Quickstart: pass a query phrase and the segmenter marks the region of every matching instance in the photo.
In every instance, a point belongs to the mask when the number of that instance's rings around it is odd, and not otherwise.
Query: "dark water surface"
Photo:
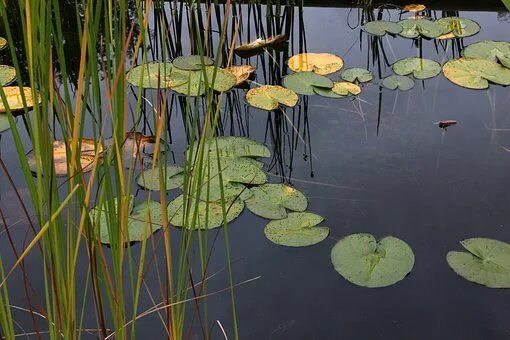
[[[305,39],[307,52],[328,52],[341,55],[347,67],[369,67],[376,75],[375,82],[364,87],[359,99],[328,99],[317,96],[301,99],[296,109],[286,109],[287,118],[277,113],[248,108],[244,101],[245,90],[235,90],[227,100],[238,104],[235,110],[226,106],[223,114],[225,134],[246,135],[269,144],[276,157],[267,162],[272,182],[289,181],[309,198],[309,211],[323,216],[331,231],[330,237],[317,246],[295,249],[274,245],[265,238],[263,231],[266,221],[246,211],[230,225],[231,253],[235,283],[259,277],[235,289],[240,339],[510,339],[510,292],[472,284],[459,277],[448,267],[445,257],[449,250],[460,249],[459,241],[471,237],[488,237],[510,242],[510,153],[504,149],[510,146],[510,93],[508,88],[493,86],[487,91],[466,90],[453,84],[441,76],[419,83],[409,92],[394,92],[377,87],[379,72],[383,77],[391,74],[391,68],[373,59],[373,45],[366,35],[360,35],[357,9],[305,7],[299,24],[299,12],[295,13],[294,40],[287,51],[279,55],[278,63],[299,51],[299,31]],[[376,289],[357,287],[343,279],[334,269],[330,260],[330,251],[337,240],[349,234],[368,231],[379,239],[390,234],[406,241],[413,249],[416,259],[415,267],[407,278],[391,287]],[[451,42],[436,46],[434,41],[423,41],[421,49],[408,39],[383,37],[378,47],[383,48],[389,63],[406,57],[419,55],[442,62],[459,53]],[[478,35],[463,40],[464,46],[479,40],[510,40],[510,16],[493,12],[460,12],[459,16],[476,20],[483,28]],[[1,204],[10,226],[21,220],[14,228],[17,241],[22,242],[26,228],[18,201],[6,180],[0,183]],[[232,327],[229,293],[213,295],[208,304],[210,321],[219,320],[230,335]],[[11,135],[5,132],[1,138],[1,156],[28,203]],[[209,281],[210,292],[228,285],[224,259],[224,241],[221,233],[213,254],[219,259],[211,265],[211,273],[220,272]],[[179,162],[186,143],[181,114],[176,111],[172,117],[172,147]],[[155,315],[139,321],[137,338],[157,339],[165,336],[159,320]],[[280,72],[269,72],[276,62],[266,55],[250,58],[249,63],[258,66],[257,83],[267,83]],[[27,260],[36,287],[43,287],[39,259]],[[460,122],[445,132],[433,124],[445,118]],[[13,304],[25,306],[23,290],[11,289]],[[14,314],[29,330],[32,324],[21,311]],[[4,234],[0,241],[3,256],[8,256],[8,244]],[[398,11],[385,11],[385,18],[398,19]],[[143,295],[140,310],[151,306],[149,299]],[[148,282],[157,288],[157,278],[148,276]],[[202,338],[197,328],[189,337]],[[216,327],[212,338],[223,338]],[[80,273],[83,282],[88,274]],[[148,100],[155,95],[147,91]],[[94,327],[92,314],[89,327]],[[235,63],[247,62],[236,58]]]

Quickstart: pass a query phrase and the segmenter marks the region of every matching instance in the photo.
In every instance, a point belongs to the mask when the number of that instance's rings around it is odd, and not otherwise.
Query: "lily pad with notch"
[[[244,84],[250,77],[255,71],[257,69],[253,66],[249,65],[238,65],[234,66],[228,67],[225,70],[235,75],[236,79],[236,83],[235,86],[238,86]]]
[[[283,219],[270,221],[264,229],[265,236],[272,242],[279,245],[291,247],[304,247],[314,245],[322,241],[328,237],[330,228],[318,225],[325,220],[320,216],[312,213],[304,212],[290,212],[287,217]]]
[[[372,72],[366,69],[362,68],[348,68],[341,73],[341,78],[346,81],[352,83],[356,82],[361,83],[365,83],[369,82],[373,80],[374,76]]]
[[[40,104],[41,100],[40,94],[36,93],[37,100],[34,100],[31,88],[29,87],[24,87],[22,91],[21,88],[17,86],[5,86],[3,90],[7,100],[7,104],[9,108],[13,114],[19,114],[23,112],[25,106],[23,100],[24,98],[27,110],[31,110],[35,104]],[[0,98],[0,113],[6,113],[7,109],[1,97]]]
[[[488,89],[490,82],[497,84],[506,86],[510,85],[510,69],[506,68],[498,63],[488,60],[476,58],[461,58],[450,60],[443,66],[443,72],[446,78],[455,84],[470,89]]]
[[[169,88],[172,86],[176,86],[187,82],[187,79],[180,74],[176,73],[172,63],[166,62],[150,62],[135,67],[128,71],[126,75],[126,79],[130,84],[138,87],[154,89],[162,89]]]
[[[338,71],[343,67],[344,63],[342,59],[338,56],[330,53],[303,53],[292,56],[288,61],[288,65],[291,70],[295,72],[313,72],[320,75],[326,75],[334,73]]]
[[[383,79],[382,85],[386,88],[392,90],[397,90],[406,91],[410,90],[414,87],[415,83],[414,83],[413,79],[407,76],[395,75],[391,75]]]
[[[187,71],[175,69],[174,76],[178,74],[178,78],[186,81],[182,82],[182,81],[175,85],[170,86],[171,89],[176,92],[188,96],[202,96],[205,92],[207,88],[211,88],[215,91],[220,92],[224,92],[229,90],[235,86],[237,82],[237,79],[235,75],[221,68],[216,68],[212,66],[208,66],[205,68],[207,77],[207,85],[206,83],[206,79],[202,70],[198,71]]]
[[[462,51],[462,55],[467,58],[479,58],[484,59],[495,62],[499,62],[507,68],[510,68],[510,42],[485,40],[472,44],[468,46]]]
[[[441,66],[438,62],[428,59],[416,57],[410,57],[408,58],[402,59],[394,63],[392,66],[393,71],[398,75],[405,76],[412,74],[416,79],[427,79],[432,78],[436,76],[441,73]]]
[[[253,213],[259,216],[270,219],[281,219],[287,217],[287,209],[294,211],[301,212],[305,211],[308,205],[308,200],[301,192],[294,188],[284,184],[264,184],[262,185],[251,188],[252,196],[245,202],[248,209]]]
[[[163,176],[163,185],[165,186],[165,190],[170,190],[178,188],[182,186],[184,179],[183,167],[172,165],[164,165],[162,166],[155,166],[154,168],[150,168],[140,173],[137,178],[136,181],[139,186],[147,190],[160,191],[160,171]]]
[[[316,94],[314,89],[318,87],[319,88],[331,89],[334,85],[333,81],[326,77],[312,72],[300,72],[288,75],[283,79],[283,85],[287,88],[293,91],[298,94],[307,95],[312,95]]]
[[[16,70],[14,67],[6,65],[0,65],[0,86],[5,86],[11,84],[16,78]]]
[[[450,32],[450,30],[439,24],[437,22],[426,19],[405,19],[399,22],[403,29],[399,34],[400,36],[411,39],[415,39],[420,37],[424,37],[429,39],[433,39]]]
[[[187,56],[180,56],[176,58],[172,61],[173,66],[181,70],[196,71],[202,70],[202,67],[211,66],[215,62],[210,58],[206,56],[194,55],[189,55]]]
[[[297,104],[298,98],[297,94],[293,91],[284,87],[275,85],[265,85],[256,88],[250,89],[246,95],[246,99],[249,104],[254,107],[264,110],[269,110],[269,111],[277,109],[281,104],[289,107],[293,107]]]
[[[446,18],[441,18],[436,21],[439,25],[443,26],[447,31],[453,35],[458,38],[462,38],[472,36],[476,34],[481,30],[479,24],[472,20],[466,18],[452,17],[444,17]]]
[[[204,155],[208,155],[209,158],[218,158],[222,159],[244,157],[248,157],[252,158],[261,157],[268,158],[271,154],[269,149],[265,144],[249,138],[234,136],[221,136],[219,137],[205,139],[203,149],[204,147]],[[198,143],[194,143],[192,147],[188,148],[186,156],[187,160],[189,156],[188,152],[192,152],[191,159],[194,160],[199,146]],[[259,165],[262,167],[263,163]]]
[[[363,31],[376,36],[381,37],[387,34],[393,35],[397,35],[402,32],[403,28],[400,24],[395,22],[384,20],[376,20],[365,23],[362,27]]]
[[[333,88],[329,89],[330,88],[324,88],[314,87],[315,93],[321,96],[332,98],[344,98],[350,96],[356,96],[360,94],[362,90],[360,86],[356,84],[349,82],[335,82]]]
[[[415,260],[414,253],[407,243],[395,237],[389,236],[377,241],[372,234],[359,233],[347,236],[338,241],[331,251],[331,259],[335,269],[340,275],[353,284],[360,286],[372,288],[384,287],[392,285],[402,280],[410,273],[413,268]]]

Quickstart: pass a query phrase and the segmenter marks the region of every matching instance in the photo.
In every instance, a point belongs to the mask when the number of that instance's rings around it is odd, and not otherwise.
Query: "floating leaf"
[[[132,68],[126,75],[126,81],[135,86],[145,88],[160,89],[168,88],[182,84],[187,82],[187,78],[183,77],[181,73],[176,73],[172,63],[164,62],[150,62]]]
[[[425,19],[406,19],[399,22],[403,29],[400,35],[404,37],[413,39],[421,36],[432,39],[438,37],[442,35],[450,32],[450,30],[439,24],[433,21]]]
[[[209,158],[218,158],[223,159],[243,157],[270,157],[270,151],[266,145],[257,141],[245,137],[229,136],[222,136],[220,137],[212,138],[204,140],[204,155],[208,155]],[[194,160],[196,156],[196,152],[198,147],[198,143],[194,143],[192,148],[187,151],[193,153],[190,159]],[[190,156],[186,155],[187,159]]]
[[[253,66],[249,65],[241,65],[239,66],[233,66],[226,68],[226,71],[231,73],[235,75],[236,79],[236,86],[243,84],[251,75],[257,69]]]
[[[314,87],[327,88],[333,88],[334,84],[330,79],[324,76],[317,74],[313,72],[300,72],[288,75],[283,79],[283,84],[286,88],[290,89],[299,94],[306,95],[315,95]]]
[[[464,18],[452,17],[447,17],[436,20],[436,22],[440,25],[444,27],[444,29],[451,33],[456,37],[462,38],[472,36],[476,34],[480,31],[480,26],[476,22],[469,19]]]
[[[458,58],[460,59],[449,60],[443,67],[443,72],[446,78],[452,82],[460,86],[472,89],[485,89],[489,87],[489,81],[497,84],[506,86],[510,85],[510,70],[495,62],[483,59],[473,58]]]
[[[248,209],[255,214],[262,217],[270,219],[281,219],[287,217],[287,213],[286,209],[301,212],[305,211],[308,205],[307,198],[299,191],[287,185],[281,184],[265,184],[252,188],[251,191],[254,195],[245,202]]]
[[[363,233],[348,235],[340,240],[333,248],[331,254],[331,259],[336,271],[347,280],[357,285],[372,288],[389,286],[398,282],[405,278],[411,271],[414,265],[415,258],[412,249],[403,241],[397,238],[390,236],[384,238],[378,242],[372,235]]]
[[[414,83],[413,79],[409,78],[408,76],[392,75],[387,77],[383,80],[382,85],[386,88],[391,90],[395,90],[398,89],[402,91],[406,91],[411,89],[414,87]]]
[[[409,5],[405,5],[403,9],[408,12],[421,12],[426,10],[427,8],[425,5],[421,4],[407,4]]]
[[[252,106],[265,110],[274,110],[278,108],[280,104],[290,107],[295,106],[298,100],[297,94],[293,91],[288,89],[281,86],[269,85],[266,85],[251,89],[250,89],[246,95],[246,99],[248,103]]]
[[[370,82],[373,78],[373,74],[371,71],[361,68],[348,68],[341,73],[341,78],[346,81],[349,82],[353,83],[357,81],[359,83],[363,83]]]
[[[178,93],[190,96],[200,96],[205,93],[206,85],[206,80],[203,71],[186,71],[175,69],[175,73],[177,73],[179,79],[185,79],[185,81],[177,85],[169,87],[174,91]],[[216,91],[221,92],[227,91],[236,85],[237,80],[234,74],[220,68],[216,68],[216,74],[214,80],[214,84],[212,84],[215,70],[213,66],[206,67],[207,81],[207,87],[212,88]]]
[[[411,74],[417,79],[426,79],[434,77],[438,75],[441,71],[441,65],[435,61],[427,59],[415,57],[411,57],[400,60],[396,62],[392,65],[393,70],[397,75],[401,75],[403,76]]]
[[[202,66],[210,66],[214,63],[212,59],[206,56],[194,55],[190,55],[188,56],[182,56],[175,58],[172,62],[173,66],[181,70],[190,70],[195,71],[202,70]]]
[[[249,52],[258,50],[262,50],[264,48],[269,47],[280,44],[288,40],[287,36],[283,35],[278,35],[276,36],[271,36],[266,39],[259,38],[249,43],[238,46],[235,48],[235,52]]]
[[[0,65],[0,86],[5,86],[13,82],[16,78],[16,72],[15,68],[10,66],[4,65]]]
[[[95,155],[102,152],[102,145],[91,139],[83,138],[79,140],[81,144],[80,163],[81,171],[86,172],[93,170]],[[68,172],[68,162],[65,142],[61,140],[57,140],[53,142],[53,160],[56,176],[67,176]],[[27,154],[27,160],[30,170],[34,173],[36,173],[37,169],[35,157],[33,151],[32,151]]]
[[[224,217],[227,223],[232,221],[240,215],[244,208],[244,202],[238,199],[227,201],[222,205],[221,201],[213,201],[207,202],[202,200],[197,201],[189,196],[185,202],[184,195],[180,195],[168,204],[169,223],[178,227],[183,227],[187,229],[211,229],[219,227],[224,224]],[[224,216],[223,211],[227,212]],[[197,212],[195,219],[195,211]]]
[[[12,113],[18,113],[24,110],[23,99],[23,94],[24,96],[25,102],[28,110],[32,109],[34,105],[34,99],[32,95],[32,91],[30,87],[24,87],[22,92],[21,87],[15,86],[8,86],[2,88],[6,97],[8,106]],[[3,101],[0,96],[0,113],[4,113],[7,111]],[[37,94],[38,99],[37,102],[40,103],[41,99],[39,95]]]
[[[7,115],[4,114],[0,114],[0,133],[5,131],[11,128],[10,127],[9,121]]]
[[[355,84],[348,82],[335,82],[333,88],[330,89],[326,88],[322,88],[314,87],[315,93],[322,96],[332,98],[343,98],[351,95],[355,96],[361,94],[361,87]]]
[[[0,51],[6,48],[8,44],[7,40],[5,38],[1,37],[0,38]]]
[[[148,169],[139,174],[136,181],[138,185],[145,189],[155,191],[160,191],[160,170],[163,175],[163,183],[165,186],[165,190],[170,190],[178,188],[182,186],[184,179],[183,168],[178,166],[170,165],[166,165],[162,166],[157,166],[153,168]]]
[[[495,62],[499,62],[505,66],[505,67],[510,68],[510,42],[504,42],[485,40],[487,41],[481,41],[470,45],[465,48],[462,53],[463,56],[469,58],[479,58],[484,59]]]
[[[288,60],[288,64],[289,68],[295,72],[314,72],[320,75],[327,75],[336,72],[342,68],[344,64],[343,60],[338,56],[333,54],[327,53],[305,53],[301,54],[295,55]]]
[[[316,244],[326,239],[329,234],[329,228],[322,226],[318,226],[324,219],[320,216],[312,213],[302,212],[294,212],[289,214],[286,218],[269,222],[264,229],[265,236],[274,243],[280,245],[292,247],[303,247]]]
[[[396,35],[401,33],[403,29],[401,25],[398,23],[393,22],[384,20],[377,20],[368,22],[362,26],[363,30],[368,33],[377,36],[383,36],[387,33],[392,35]]]
[[[469,281],[474,282],[492,288],[510,288],[510,244],[496,240],[484,238],[472,238],[459,242],[468,251],[450,251],[447,255],[447,261],[450,267],[459,275]]]

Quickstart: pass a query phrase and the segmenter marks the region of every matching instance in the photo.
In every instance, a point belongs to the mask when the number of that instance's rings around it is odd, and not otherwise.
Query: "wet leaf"
[[[361,68],[348,68],[341,73],[341,78],[346,81],[348,82],[355,83],[353,82],[363,83],[370,82],[373,78],[373,74],[371,71]]]
[[[206,84],[206,80],[202,71],[185,71],[176,69],[175,73],[179,74],[178,78],[186,80],[178,85],[169,87],[173,90],[178,93],[189,96],[200,96],[205,93],[206,87],[212,88],[216,91],[221,92],[228,91],[236,85],[237,80],[235,75],[221,68],[217,68],[214,84],[212,84],[215,68],[211,66],[206,67],[207,81],[207,87]]]
[[[22,92],[20,87],[16,86],[8,86],[3,88],[7,101],[8,106],[12,113],[18,113],[24,110],[23,99],[23,93],[27,107],[28,111],[32,109],[34,105],[34,99],[32,95],[32,91],[30,87],[24,87]],[[0,113],[6,113],[6,108],[3,101],[0,96]],[[36,95],[39,97],[37,101],[39,104],[41,100],[40,95]]]
[[[270,219],[281,219],[287,217],[287,213],[286,209],[299,212],[305,211],[308,205],[308,200],[301,192],[287,185],[281,184],[265,184],[252,188],[251,191],[254,195],[245,202],[248,209],[255,214],[262,217]]]
[[[403,241],[397,238],[390,236],[383,238],[378,242],[372,235],[363,233],[348,235],[340,240],[333,248],[331,254],[331,259],[336,271],[347,280],[356,285],[372,288],[383,287],[395,284],[405,278],[411,271],[414,265],[415,258],[412,249]]]
[[[265,110],[274,110],[278,108],[280,103],[288,107],[292,107],[297,104],[298,98],[297,94],[293,91],[288,89],[281,86],[269,85],[265,85],[256,88],[250,89],[246,95],[246,100],[251,106]]]
[[[174,59],[172,63],[175,67],[181,70],[190,70],[195,71],[202,70],[202,66],[210,66],[214,63],[212,59],[206,56],[194,55],[190,55],[188,56],[181,56]]]
[[[16,78],[16,72],[15,68],[10,66],[4,65],[0,65],[0,86],[4,86],[8,85],[13,82]]]
[[[485,89],[489,87],[489,81],[493,83],[506,86],[510,85],[510,70],[495,62],[483,59],[473,58],[458,58],[460,59],[449,60],[443,67],[443,72],[446,78],[452,82],[460,86],[472,89]]]
[[[187,229],[213,229],[224,225],[224,217],[223,210],[227,211],[225,217],[226,222],[230,222],[240,215],[244,208],[244,202],[239,199],[227,201],[222,205],[221,201],[212,201],[208,202],[200,200],[198,202],[189,196],[184,201],[184,195],[180,195],[168,204],[169,223],[178,227],[183,227]],[[195,211],[197,212],[195,219]]]
[[[91,171],[94,165],[94,159],[96,154],[102,152],[102,146],[98,142],[97,144],[91,139],[82,138],[81,141],[80,166],[82,171],[85,172]],[[66,143],[62,140],[57,140],[53,142],[53,159],[56,176],[68,176],[68,163],[66,149]],[[36,162],[33,150],[27,154],[27,160],[30,170],[34,173],[36,173]]]
[[[472,36],[476,34],[480,31],[480,26],[476,22],[469,19],[464,18],[452,17],[447,17],[436,20],[436,22],[445,28],[448,32],[452,33],[456,37],[460,38]]]
[[[342,68],[344,64],[343,60],[338,56],[333,54],[327,53],[305,53],[301,54],[295,55],[288,60],[288,64],[289,68],[295,72],[312,72],[316,73],[320,75],[326,75],[331,74],[336,72]]]
[[[510,42],[504,42],[485,40],[472,44],[468,46],[462,51],[462,55],[467,58],[479,58],[484,59],[495,62],[500,62],[504,67],[510,68]]]
[[[212,138],[204,140],[204,159],[206,154],[210,158],[218,158],[222,159],[244,157],[270,157],[271,153],[266,145],[257,141],[245,137],[229,136],[222,136],[220,137]],[[191,159],[195,159],[198,146],[196,142],[187,152],[193,152]],[[186,155],[187,159],[190,156]]]
[[[184,179],[183,168],[178,166],[172,165],[167,165],[163,166],[157,166],[153,168],[148,169],[139,174],[136,181],[138,185],[145,189],[155,191],[160,191],[160,170],[164,178],[163,183],[165,186],[165,190],[170,190],[178,188],[182,186]]]
[[[6,39],[2,37],[0,37],[0,51],[4,49],[8,46],[8,43]]]
[[[362,26],[363,30],[368,33],[377,36],[383,36],[387,33],[392,35],[396,35],[401,33],[403,29],[401,25],[398,23],[393,22],[384,20],[377,20],[368,22]]]
[[[236,79],[236,86],[243,84],[247,80],[248,80],[252,73],[257,69],[253,66],[249,65],[240,65],[238,66],[233,66],[226,68],[226,71],[231,73],[235,75]]]
[[[426,10],[427,8],[425,5],[421,4],[407,4],[409,5],[405,5],[403,9],[408,12],[421,12]]]
[[[436,22],[430,20],[424,19],[406,19],[399,22],[403,29],[400,35],[406,38],[414,39],[422,36],[426,38],[433,39],[450,32],[450,30],[444,27]]]
[[[382,85],[386,88],[391,90],[395,90],[398,89],[402,91],[407,91],[413,88],[414,87],[414,83],[413,79],[409,78],[408,76],[392,75],[387,77],[383,80]]]
[[[287,75],[283,80],[283,85],[287,88],[299,94],[306,95],[315,95],[314,87],[327,88],[333,88],[334,84],[330,79],[324,76],[317,74],[313,72],[299,72],[293,74]]]
[[[416,79],[426,79],[434,77],[438,75],[441,71],[441,65],[435,61],[427,59],[415,57],[411,57],[400,60],[396,62],[392,65],[393,71],[398,75],[404,76],[412,74]]]
[[[447,255],[447,261],[450,267],[459,275],[469,281],[474,282],[492,288],[510,288],[510,244],[496,240],[484,238],[472,238],[461,241],[461,245],[468,251],[450,251]]]
[[[179,85],[186,82],[187,78],[182,77],[182,75],[174,72],[175,69],[171,63],[159,62],[150,62],[132,68],[126,75],[126,81],[135,86],[145,88],[160,89],[168,88]]]
[[[315,93],[322,96],[332,98],[344,98],[351,95],[355,96],[361,94],[361,87],[355,84],[348,82],[335,82],[332,89],[314,87]]]
[[[262,50],[263,48],[270,47],[274,45],[280,44],[287,41],[289,39],[284,35],[279,35],[275,36],[271,36],[266,39],[259,38],[249,43],[238,46],[235,48],[235,52],[248,52],[258,50]]]
[[[291,212],[286,218],[269,222],[264,229],[265,236],[272,242],[279,245],[293,247],[302,247],[314,245],[326,239],[329,234],[329,228],[322,226],[318,226],[324,219],[320,216],[312,213],[302,212]]]

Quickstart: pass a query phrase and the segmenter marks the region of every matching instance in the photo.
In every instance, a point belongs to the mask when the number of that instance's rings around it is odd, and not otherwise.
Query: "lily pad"
[[[386,34],[397,35],[401,33],[404,28],[398,23],[393,22],[384,20],[377,20],[368,22],[362,26],[363,30],[368,33],[377,36],[383,36]]]
[[[318,226],[324,219],[320,216],[312,213],[302,212],[294,212],[289,214],[286,218],[269,222],[264,229],[265,236],[274,243],[279,245],[293,247],[302,247],[314,245],[326,239],[329,234],[329,228],[322,226]]]
[[[317,74],[313,72],[300,72],[288,75],[283,79],[283,85],[287,88],[299,94],[306,95],[315,95],[314,87],[325,88],[333,88],[334,84],[330,79],[324,76]]]
[[[121,158],[123,167],[128,168],[134,165],[135,166],[151,158],[154,154],[156,143],[156,137],[147,135],[137,132],[127,132],[121,147]],[[105,145],[108,149],[112,148],[113,139],[105,140]],[[160,147],[162,150],[166,150],[166,146],[162,140],[160,142]]]
[[[404,6],[403,10],[409,12],[413,12],[413,13],[425,11],[427,8],[425,5],[421,4],[409,4]]]
[[[266,39],[258,38],[253,41],[249,43],[238,46],[234,49],[236,53],[251,52],[264,49],[265,48],[270,47],[281,44],[287,41],[288,37],[284,35],[277,35],[275,36],[271,36]]]
[[[474,58],[460,58],[449,61],[443,65],[443,72],[446,78],[452,82],[460,86],[472,89],[485,89],[489,87],[489,81],[493,83],[506,86],[510,85],[510,70],[495,62],[489,60]]]
[[[315,93],[322,96],[332,98],[344,98],[351,95],[355,96],[361,94],[361,87],[353,83],[347,82],[335,82],[333,88],[330,89],[326,88],[322,88],[314,87]]]
[[[163,183],[165,186],[165,190],[170,190],[178,188],[182,186],[184,178],[183,169],[182,167],[171,165],[167,165],[163,166],[157,166],[153,168],[148,169],[139,174],[136,181],[138,185],[145,189],[155,191],[160,191],[160,170],[164,177]]]
[[[298,98],[297,94],[293,91],[288,89],[281,86],[269,85],[265,85],[257,88],[250,89],[246,95],[246,99],[248,103],[252,106],[265,110],[274,110],[278,108],[280,103],[291,108],[297,104]]]
[[[7,65],[0,65],[0,86],[4,86],[8,85],[13,82],[16,78],[16,72],[15,68]]]
[[[481,30],[479,24],[472,20],[464,18],[452,17],[447,17],[436,20],[436,22],[445,28],[448,32],[452,33],[456,37],[460,38],[472,36],[476,34]]]
[[[342,68],[344,64],[343,60],[338,56],[333,54],[327,53],[304,53],[302,54],[294,55],[288,60],[288,64],[289,68],[295,72],[313,72],[320,75],[326,75],[331,74],[336,72]]]
[[[7,101],[8,106],[13,114],[24,110],[23,99],[23,94],[24,96],[26,105],[28,110],[32,109],[34,105],[34,99],[32,95],[32,91],[30,87],[24,87],[22,92],[21,87],[15,86],[8,86],[3,88]],[[3,101],[0,96],[0,113],[4,113],[7,111]],[[40,103],[41,100],[39,95],[37,94],[38,99],[36,103]]]
[[[504,67],[510,68],[510,42],[505,42],[485,40],[472,44],[468,46],[463,50],[462,55],[467,58],[479,58],[484,59],[495,62],[500,62]]]
[[[201,70],[203,66],[210,66],[214,63],[212,59],[206,56],[194,55],[190,55],[188,56],[181,56],[174,59],[172,63],[175,67],[181,70],[189,70],[196,71]]]
[[[370,82],[373,78],[374,76],[372,72],[368,70],[361,68],[348,68],[341,73],[341,78],[346,81],[348,82],[355,83],[353,82],[363,83]]]
[[[305,211],[308,205],[308,200],[301,192],[287,185],[281,184],[264,184],[251,189],[253,196],[245,202],[248,209],[253,213],[259,216],[270,219],[281,219],[287,217],[287,213],[286,209],[299,212]]]
[[[236,86],[240,85],[246,82],[256,69],[254,66],[248,65],[240,65],[238,66],[232,66],[225,69],[226,71],[231,73],[235,75],[236,79]]]
[[[172,86],[176,86],[186,82],[186,78],[182,77],[182,74],[176,73],[172,63],[166,62],[150,62],[134,67],[127,73],[126,78],[127,82],[137,87],[157,89],[160,88],[169,88]]]
[[[392,90],[396,90],[398,89],[402,91],[407,91],[413,88],[414,86],[414,80],[407,76],[395,75],[390,75],[383,80],[382,85],[386,88]]]
[[[437,62],[432,60],[421,58],[415,57],[411,57],[400,60],[396,62],[392,65],[393,71],[398,75],[404,76],[412,74],[416,79],[426,79],[434,77],[438,75],[441,71],[441,65]]]
[[[175,73],[178,74],[178,79],[184,79],[185,81],[178,84],[170,86],[171,89],[176,92],[184,95],[193,96],[200,96],[205,93],[206,87],[214,89],[216,91],[221,92],[228,91],[236,85],[237,80],[235,75],[221,68],[216,68],[216,73],[214,81],[214,84],[212,84],[215,67],[211,66],[206,66],[207,82],[207,87],[204,76],[203,71],[187,71],[175,69]]]
[[[267,146],[264,144],[255,140],[244,137],[232,136],[219,136],[221,137],[210,138],[205,140],[204,151],[204,157],[206,154],[210,158],[218,158],[222,159],[244,157],[270,157],[271,153]],[[196,142],[192,148],[187,151],[193,153],[190,159],[194,160],[198,146]]]
[[[7,40],[5,38],[1,37],[0,38],[0,51],[6,48],[8,44]]]
[[[331,259],[336,271],[347,280],[356,285],[372,288],[383,287],[395,284],[405,278],[411,271],[414,265],[415,258],[412,249],[403,241],[397,238],[390,236],[383,238],[378,242],[372,235],[363,233],[348,235],[340,240],[333,248],[331,254]]]
[[[447,255],[447,261],[450,267],[459,275],[469,281],[474,282],[492,288],[510,288],[510,244],[496,240],[484,238],[472,238],[459,242],[468,251],[450,251]]]
[[[10,129],[10,126],[9,121],[7,115],[0,114],[0,133]]]
[[[441,25],[436,22],[426,19],[406,19],[399,22],[403,29],[399,34],[403,37],[413,39],[420,37],[420,36],[431,39],[436,38],[442,35],[450,32],[450,30]]]
[[[226,211],[225,219],[227,223],[232,221],[240,215],[244,208],[244,202],[239,199],[224,201],[224,207],[220,201],[211,201],[207,202],[201,200],[197,201],[188,195],[185,202],[184,195],[180,195],[168,204],[168,212],[170,224],[188,229],[213,229],[224,225],[224,217],[223,210]],[[195,211],[198,212],[195,219]]]

